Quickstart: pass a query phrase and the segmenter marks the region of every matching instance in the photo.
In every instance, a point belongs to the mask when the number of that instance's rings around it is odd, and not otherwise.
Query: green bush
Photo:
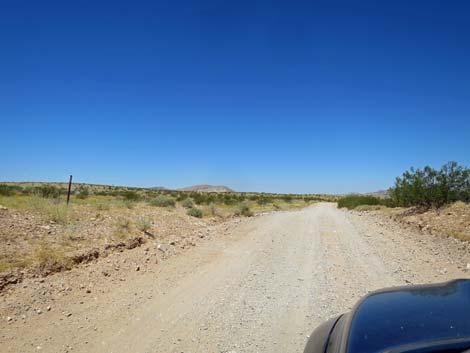
[[[384,202],[380,199],[372,196],[360,195],[347,195],[349,196],[342,197],[338,202],[338,207],[341,208],[353,209],[361,205],[380,205]]]
[[[282,195],[282,200],[286,202],[287,203],[291,203],[293,199],[294,198],[290,195],[284,195],[283,197]]]
[[[122,193],[122,197],[123,196],[125,200],[130,201],[138,201],[140,199],[140,195],[137,192],[133,191],[126,191]]]
[[[5,196],[11,196],[15,194],[17,192],[21,192],[22,190],[22,188],[17,186],[12,185],[0,184],[0,195]]]
[[[192,208],[194,207],[194,203],[192,199],[191,198],[187,198],[183,200],[181,204],[184,208]]]
[[[83,187],[79,189],[77,194],[76,197],[80,199],[86,199],[90,194],[89,189],[85,187]]]
[[[201,210],[197,208],[194,207],[187,210],[187,215],[192,216],[198,218],[202,218],[203,216],[203,214]]]
[[[256,201],[260,206],[265,205],[269,203],[270,201],[270,199],[268,197],[264,196],[259,196]]]
[[[173,197],[165,195],[158,195],[155,199],[150,202],[151,205],[159,207],[174,207],[176,203],[175,199]]]
[[[34,188],[34,193],[39,196],[46,198],[58,198],[63,194],[65,193],[65,190],[61,188],[50,185],[45,185],[47,186],[39,186]]]
[[[238,216],[244,216],[248,217],[253,216],[253,212],[250,209],[248,205],[244,202],[238,204],[235,210],[235,215]]]
[[[400,177],[397,178],[395,184],[390,190],[390,196],[393,203],[404,207],[415,206],[427,208],[434,207],[440,207],[446,204],[457,201],[470,202],[470,169],[460,166],[455,162],[449,162],[437,170],[427,166],[423,170],[411,168]]]

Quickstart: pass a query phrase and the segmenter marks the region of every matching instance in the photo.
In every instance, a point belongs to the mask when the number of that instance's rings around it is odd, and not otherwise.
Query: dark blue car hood
[[[470,337],[470,280],[455,280],[444,284],[416,286],[393,288],[372,293],[363,299],[348,316],[347,334],[343,336],[342,351],[349,353],[374,353],[394,350],[394,347],[433,341],[457,340]]]

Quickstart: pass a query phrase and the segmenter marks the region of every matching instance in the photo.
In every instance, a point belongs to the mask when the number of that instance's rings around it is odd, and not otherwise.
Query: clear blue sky
[[[77,181],[120,185],[180,187],[200,183],[224,184],[241,191],[306,192],[363,192],[386,188],[408,167],[428,164],[438,167],[451,159],[470,166],[470,1],[180,1],[7,1],[0,3],[0,159],[0,180],[63,181],[72,173]]]

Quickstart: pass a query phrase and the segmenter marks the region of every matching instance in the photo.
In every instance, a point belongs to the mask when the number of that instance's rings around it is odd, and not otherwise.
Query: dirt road
[[[271,352],[287,353],[301,352],[310,333],[319,323],[334,315],[348,310],[356,300],[369,291],[386,286],[444,281],[449,279],[470,276],[465,270],[467,249],[454,240],[412,235],[393,223],[336,209],[333,204],[321,203],[299,211],[283,212],[256,217],[227,230],[226,234],[207,241],[182,255],[159,265],[157,270],[129,272],[125,281],[117,281],[105,290],[97,285],[90,294],[77,290],[63,298],[57,298],[53,309],[34,316],[30,319],[2,324],[1,351],[12,352],[42,351],[53,352]]]

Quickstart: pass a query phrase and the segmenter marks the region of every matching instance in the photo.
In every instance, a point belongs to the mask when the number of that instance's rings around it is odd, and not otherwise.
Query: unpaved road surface
[[[158,270],[128,271],[125,280],[114,282],[103,290],[98,284],[90,294],[80,289],[74,289],[66,296],[56,299],[51,309],[24,319],[1,324],[1,352],[24,352],[35,351],[58,352],[253,352],[288,353],[301,352],[311,331],[321,322],[334,315],[346,311],[363,295],[372,290],[387,286],[444,281],[454,278],[470,277],[465,268],[468,257],[468,248],[455,240],[412,234],[392,222],[336,209],[335,204],[321,203],[299,211],[281,212],[252,218],[226,230],[223,236],[216,237],[158,266]]]

